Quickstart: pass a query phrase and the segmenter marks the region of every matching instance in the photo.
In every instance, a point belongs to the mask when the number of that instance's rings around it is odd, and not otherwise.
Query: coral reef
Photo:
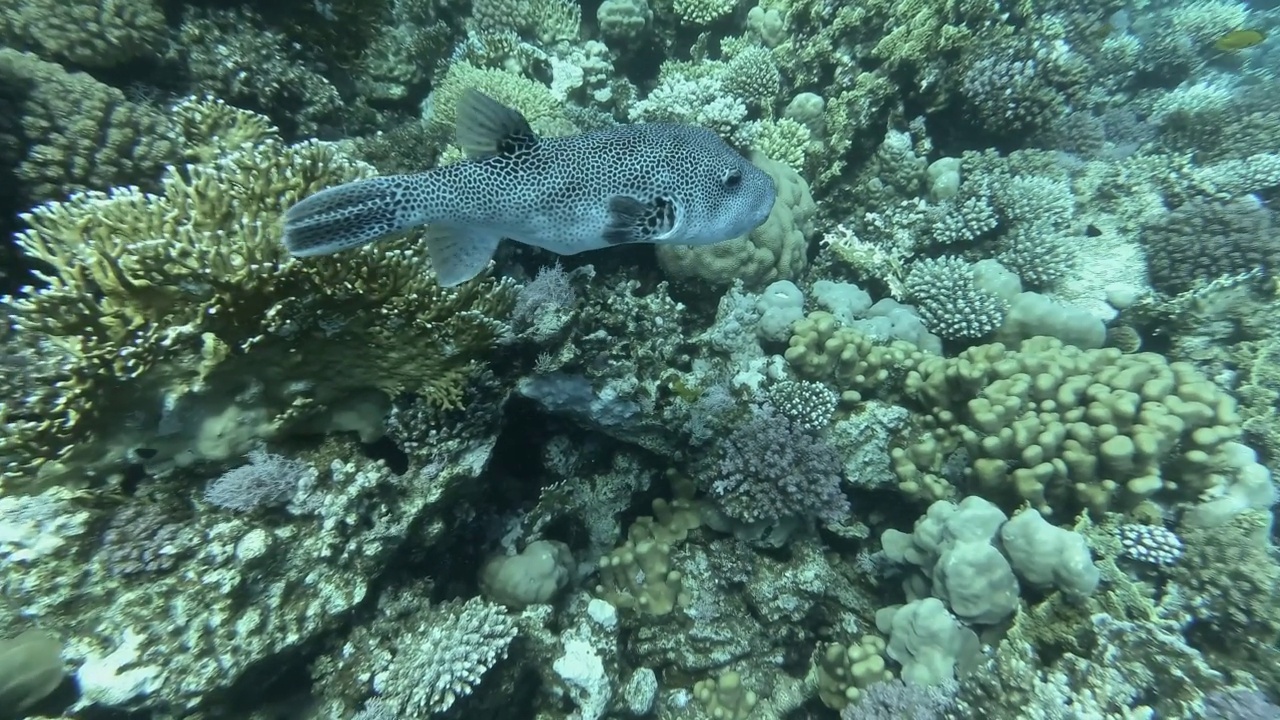
[[[689,720],[1062,718],[1274,718],[1280,694],[1280,566],[1274,521],[1280,442],[1275,214],[1280,195],[1280,66],[1273,8],[1227,0],[1137,3],[940,0],[603,0],[321,0],[281,3],[161,3],[154,0],[9,0],[0,11],[0,246],[0,622],[0,716],[95,717],[502,718],[506,720]],[[464,94],[476,90],[520,111],[540,138],[646,122],[700,125],[718,134],[771,177],[778,197],[760,226],[728,242],[696,247],[633,244],[559,257],[536,243],[504,243],[479,277],[451,289],[437,284],[422,230],[323,257],[291,257],[280,240],[291,206],[325,188],[382,174],[493,171],[497,194],[519,187],[528,140],[496,144],[500,157],[473,167],[456,128]],[[681,203],[635,196],[662,209],[661,222],[691,222]],[[692,186],[730,189],[742,176],[727,172]]]

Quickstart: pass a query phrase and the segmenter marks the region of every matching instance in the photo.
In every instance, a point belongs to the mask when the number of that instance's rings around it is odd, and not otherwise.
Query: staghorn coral
[[[436,285],[424,253],[411,244],[383,243],[355,253],[301,262],[289,258],[279,242],[279,217],[290,204],[324,187],[372,175],[373,169],[318,141],[287,145],[274,138],[224,151],[217,161],[171,170],[154,196],[130,187],[80,195],[35,209],[17,243],[29,256],[49,266],[41,287],[2,301],[17,328],[12,337],[29,372],[0,386],[0,458],[5,486],[31,474],[90,476],[112,468],[138,450],[157,465],[242,455],[256,439],[290,431],[356,430],[369,441],[381,434],[381,417],[392,394],[415,392],[435,407],[457,407],[469,382],[482,368],[481,358],[500,334],[513,299],[512,286],[483,278],[451,290]]]
[[[388,628],[394,635],[377,639],[393,648],[391,652],[370,653],[376,666],[372,669],[374,689],[385,702],[395,704],[403,713],[412,715],[442,712],[448,709],[459,699],[470,695],[490,668],[506,657],[508,646],[517,634],[515,624],[500,606],[475,597],[463,602],[453,601],[424,612],[414,612],[416,622],[407,633],[401,628]],[[401,613],[420,605],[417,598],[403,596],[393,599],[402,602]]]

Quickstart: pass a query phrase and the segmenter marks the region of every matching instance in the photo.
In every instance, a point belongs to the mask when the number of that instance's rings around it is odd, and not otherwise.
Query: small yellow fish
[[[1234,52],[1258,45],[1266,39],[1265,33],[1256,29],[1239,29],[1227,33],[1214,42],[1214,47],[1218,50],[1224,52]]]

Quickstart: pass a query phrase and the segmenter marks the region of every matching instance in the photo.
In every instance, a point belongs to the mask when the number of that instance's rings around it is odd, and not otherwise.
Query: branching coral
[[[1069,110],[1066,97],[1054,84],[1078,74],[1082,60],[1060,49],[1024,48],[1006,44],[994,53],[984,48],[984,54],[969,66],[963,77],[962,91],[969,113],[979,127],[1005,138],[1025,138],[1027,134],[1036,132]]]
[[[287,131],[316,133],[319,128],[354,124],[354,113],[337,114],[341,110],[349,110],[338,90],[318,69],[306,62],[297,42],[279,30],[269,27],[257,13],[248,8],[208,9],[191,8],[186,14],[178,36],[184,51],[188,73],[197,91],[213,94],[268,114]]]
[[[928,329],[944,338],[953,339],[981,337],[990,333],[1000,326],[1008,309],[1007,301],[982,287],[976,280],[973,266],[957,256],[926,259],[916,262],[906,280],[906,294],[916,305]]]
[[[292,430],[345,429],[376,437],[389,395],[416,392],[438,407],[455,406],[499,333],[513,298],[510,285],[482,278],[450,291],[436,286],[423,252],[408,244],[384,243],[355,253],[303,262],[290,259],[279,243],[279,220],[286,207],[323,187],[371,175],[374,170],[321,143],[286,144],[268,139],[226,151],[214,161],[169,171],[155,196],[130,188],[81,195],[37,208],[26,218],[30,228],[17,239],[24,252],[50,269],[40,277],[47,285],[3,302],[18,328],[12,338],[24,352],[28,373],[0,387],[0,457],[6,484],[33,473],[90,475],[109,470],[136,450],[157,462],[238,456],[259,437]]]
[[[1249,511],[1238,516],[1225,526],[1208,528],[1183,526],[1179,530],[1183,537],[1185,552],[1172,571],[1172,577],[1184,586],[1205,639],[1212,643],[1215,638],[1233,638],[1232,645],[1239,641],[1244,644],[1230,649],[1241,654],[1275,642],[1280,635],[1280,609],[1273,600],[1280,588],[1280,564],[1274,559],[1268,539],[1272,522],[1268,512]]]
[[[1224,277],[1257,271],[1270,272],[1280,258],[1280,244],[1275,240],[1270,210],[1253,198],[1245,197],[1228,202],[1201,199],[1193,200],[1170,212],[1147,226],[1140,237],[1147,250],[1148,266],[1153,287],[1175,295],[1193,289],[1196,285]]]
[[[825,441],[806,432],[800,425],[766,405],[754,410],[750,418],[723,438],[716,446],[708,463],[699,473],[713,501],[728,517],[745,524],[772,523],[785,519],[815,517],[837,523],[850,509],[840,490],[840,464],[838,456]]]

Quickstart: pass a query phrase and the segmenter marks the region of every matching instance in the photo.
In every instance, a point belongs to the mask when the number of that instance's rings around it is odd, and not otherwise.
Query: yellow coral
[[[670,478],[675,497],[670,501],[659,498],[653,501],[654,515],[639,517],[629,528],[627,541],[600,559],[600,580],[595,592],[615,606],[651,615],[665,615],[686,604],[688,599],[683,591],[682,574],[672,569],[670,559],[673,547],[685,541],[689,533],[701,526],[699,512],[692,498],[695,492],[694,485],[689,478],[672,474]]]
[[[214,162],[170,170],[155,196],[132,188],[83,194],[38,208],[26,217],[30,229],[17,237],[22,250],[50,269],[40,277],[48,285],[2,301],[18,326],[11,339],[29,366],[23,380],[0,387],[0,489],[32,474],[89,476],[113,470],[126,458],[178,463],[238,455],[261,438],[292,431],[354,430],[376,437],[390,395],[415,392],[437,407],[457,407],[470,380],[479,372],[512,301],[512,285],[482,277],[452,290],[438,287],[420,245],[407,241],[383,243],[340,256],[300,261],[289,258],[279,242],[280,217],[291,204],[321,188],[372,175],[374,170],[317,141],[291,145],[271,138],[226,152]]]
[[[759,701],[759,697],[755,692],[744,687],[741,675],[737,671],[727,670],[715,678],[709,678],[695,683],[693,696],[703,705],[708,717],[718,720],[745,720],[751,716]]]
[[[795,170],[760,153],[752,153],[751,161],[771,176],[777,187],[777,199],[769,216],[764,223],[746,235],[713,245],[701,246],[660,245],[655,248],[659,263],[669,277],[680,279],[695,279],[721,286],[729,285],[736,279],[741,279],[747,287],[757,288],[779,279],[796,279],[807,266],[807,241],[812,232],[816,206],[807,183]]]
[[[892,674],[887,668],[884,654],[887,646],[883,638],[873,635],[865,635],[856,643],[850,644],[832,643],[815,650],[813,661],[819,682],[819,697],[824,704],[835,710],[841,710],[859,700],[863,689],[875,683],[892,679]]]
[[[906,494],[930,500],[946,498],[953,490],[940,474],[947,456],[962,443],[966,449],[974,488],[987,499],[1005,499],[1011,507],[1026,501],[1043,514],[1082,507],[1097,513],[1113,509],[1116,501],[1132,505],[1159,494],[1188,501],[1219,491],[1231,483],[1230,445],[1243,433],[1235,400],[1187,363],[1172,363],[1153,353],[1122,354],[1117,348],[1082,350],[1048,337],[1031,338],[1015,349],[997,343],[970,348],[953,359],[924,353],[904,342],[876,346],[864,334],[839,326],[829,314],[816,312],[795,325],[786,358],[800,376],[833,381],[846,401],[861,401],[863,393],[900,394],[923,410],[923,432],[892,452],[893,467]]]

